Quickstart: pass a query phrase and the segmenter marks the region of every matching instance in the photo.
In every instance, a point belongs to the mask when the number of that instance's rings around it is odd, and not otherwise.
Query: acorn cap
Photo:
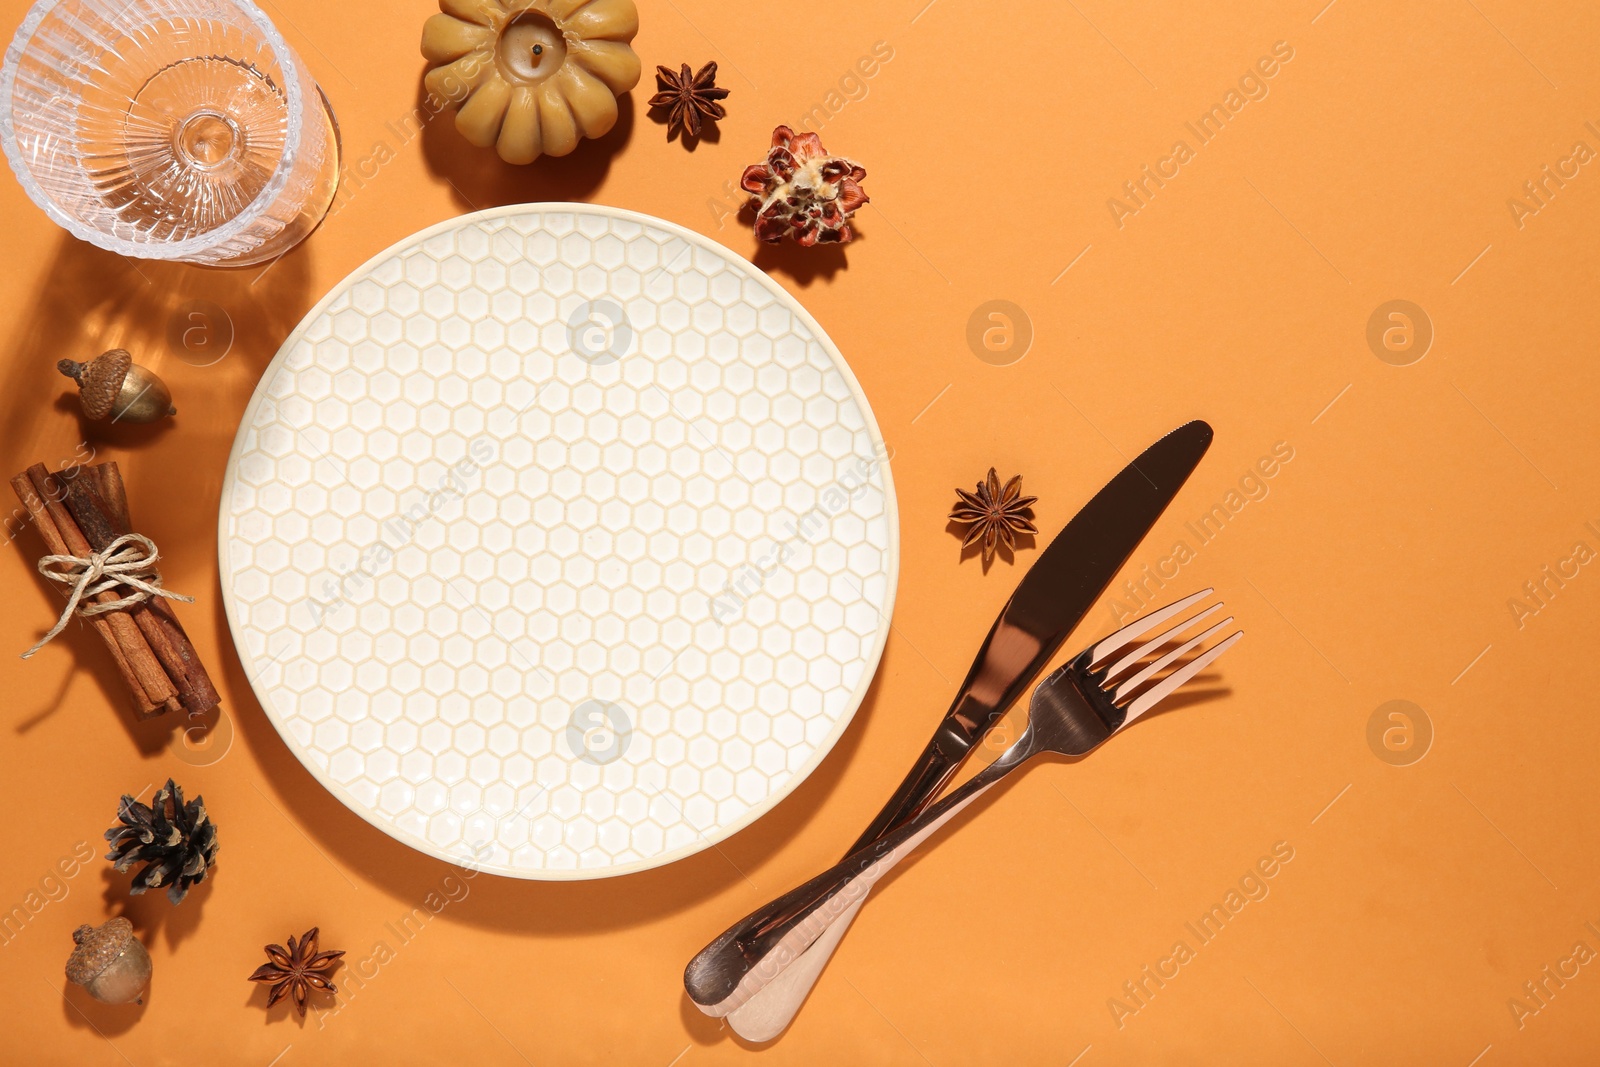
[[[134,937],[132,923],[126,917],[114,917],[99,927],[86,924],[77,928],[72,935],[76,947],[66,966],[66,977],[75,984],[86,985],[97,977],[123,953]]]
[[[133,362],[131,355],[126,349],[113,349],[102,354],[92,361],[84,363],[64,359],[58,362],[58,369],[63,374],[78,381],[82,408],[89,419],[103,419],[110,414]]]

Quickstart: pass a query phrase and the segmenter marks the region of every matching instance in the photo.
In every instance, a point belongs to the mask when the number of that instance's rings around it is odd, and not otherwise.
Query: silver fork
[[[790,894],[819,901],[773,929],[747,929],[748,919],[771,911],[766,907],[732,927],[689,962],[685,984],[719,993],[699,1009],[713,1017],[731,1016],[736,1030],[750,1041],[770,1040],[786,1028],[872,886],[941,827],[1006,776],[1043,752],[1083,756],[1152,709],[1220,656],[1242,636],[1240,630],[1196,652],[1233,621],[1229,615],[1146,663],[1144,661],[1223,608],[1219,602],[1201,610],[1129,650],[1129,646],[1213,593],[1208,588],[1143,617],[1079,653],[1038,685],[1030,701],[1028,725],[1021,737],[994,762],[899,830],[862,848]]]

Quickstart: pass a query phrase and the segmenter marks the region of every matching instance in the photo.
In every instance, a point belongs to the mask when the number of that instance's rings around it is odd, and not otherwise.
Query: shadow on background
[[[836,273],[849,267],[845,245],[833,243],[803,247],[788,238],[774,245],[753,237],[757,206],[753,200],[742,205],[736,219],[750,232],[755,243],[755,252],[749,257],[752,264],[766,273],[782,272],[803,288],[808,288],[819,279],[831,280]],[[852,221],[853,243],[865,239],[856,223]]]
[[[807,249],[787,239],[779,245],[759,241],[750,262],[766,273],[781,273],[788,276],[803,288],[809,287],[819,279],[831,280],[836,273],[847,268],[848,262],[845,247],[838,244],[818,244]],[[855,240],[863,240],[859,235]]]
[[[135,896],[128,891],[132,880],[144,864],[137,863],[124,872],[117,872],[108,862],[100,871],[105,884],[102,895],[105,902],[107,916],[124,916],[132,923],[139,940],[149,948],[154,948],[158,937],[164,937],[168,949],[174,950],[199,927],[205,904],[213,891],[214,881],[211,877],[191,887],[180,906],[171,905],[164,889],[155,889]]]

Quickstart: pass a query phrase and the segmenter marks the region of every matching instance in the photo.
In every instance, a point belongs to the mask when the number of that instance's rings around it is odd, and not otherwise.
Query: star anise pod
[[[318,928],[313,927],[298,940],[289,936],[287,952],[281,945],[269,944],[264,949],[270,961],[256,969],[247,980],[272,984],[267,1004],[269,1008],[286,995],[291,995],[301,1017],[305,1017],[308,995],[314,990],[335,994],[338,990],[329,978],[345,951],[317,952]]]
[[[963,550],[981,542],[983,561],[987,565],[1002,544],[1008,551],[1015,549],[1016,535],[1020,533],[1037,533],[1031,506],[1038,498],[1021,495],[1021,475],[1014,476],[1002,486],[995,469],[991,467],[986,478],[978,483],[974,493],[957,488],[958,501],[948,518],[969,528],[962,545]]]
[[[717,63],[713,61],[707,63],[695,74],[686,62],[677,74],[664,66],[657,66],[657,78],[660,91],[649,100],[649,106],[668,108],[669,137],[675,131],[691,137],[699,137],[704,119],[714,121],[726,117],[725,107],[717,101],[728,97],[729,90],[715,86]]]

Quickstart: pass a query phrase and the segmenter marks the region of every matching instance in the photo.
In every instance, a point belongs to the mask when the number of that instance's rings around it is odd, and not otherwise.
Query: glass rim
[[[217,247],[236,237],[263,215],[287,183],[299,153],[305,124],[296,120],[306,94],[299,58],[262,9],[250,0],[220,0],[244,14],[262,34],[277,61],[283,78],[289,120],[282,153],[275,169],[260,192],[238,215],[206,233],[182,240],[141,243],[124,239],[87,225],[64,211],[36,180],[19,146],[14,118],[16,76],[21,60],[40,25],[67,0],[37,0],[23,19],[6,50],[0,69],[0,144],[9,165],[28,196],[48,217],[75,237],[113,253],[139,258],[162,260],[183,260]]]

